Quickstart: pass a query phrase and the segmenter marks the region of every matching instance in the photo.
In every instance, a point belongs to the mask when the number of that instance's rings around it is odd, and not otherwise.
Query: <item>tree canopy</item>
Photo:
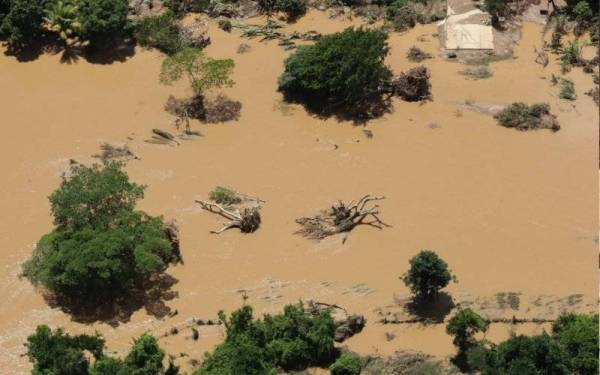
[[[384,62],[389,50],[386,34],[380,31],[369,30],[361,28],[348,28],[344,31],[321,37],[314,45],[300,47],[285,60],[283,73],[278,80],[279,89],[288,101],[297,101],[306,105],[308,109],[320,113],[326,113],[337,108],[352,109],[365,101],[381,96],[380,87],[391,79],[391,72]]]
[[[277,367],[286,370],[299,370],[329,358],[333,352],[334,323],[329,313],[323,312],[316,316],[312,316],[304,311],[302,304],[285,306],[283,314],[264,316],[263,320],[253,318],[251,306],[244,306],[231,314],[228,320],[221,311],[220,316],[226,327],[226,337],[223,343],[219,344],[211,353],[207,355],[200,369],[193,374],[198,375],[235,374],[259,375],[272,374]]]
[[[84,40],[88,40],[93,45],[102,45],[112,38],[124,33],[127,23],[127,16],[129,4],[127,0],[78,0],[78,7],[79,21],[81,24],[81,35]]]
[[[18,52],[28,46],[40,36],[43,32],[42,23],[44,15],[44,0],[0,0],[0,36],[4,36],[10,48]]]
[[[96,165],[89,167],[78,164],[71,165],[70,176],[64,177],[60,187],[49,197],[56,227],[38,241],[33,256],[23,266],[23,274],[35,284],[40,284],[56,295],[83,302],[100,297],[111,297],[128,290],[152,275],[163,270],[174,257],[173,250],[164,232],[162,219],[149,216],[135,209],[135,202],[143,196],[144,187],[130,182],[120,163],[112,162],[102,166]]]
[[[428,250],[423,250],[409,261],[411,267],[401,278],[404,282],[418,299],[429,299],[437,295],[440,290],[448,285],[453,278],[447,263],[438,256],[435,252]]]
[[[474,343],[474,335],[479,332],[483,332],[487,331],[489,323],[471,309],[467,308],[459,311],[448,321],[446,328],[446,332],[450,335],[454,336],[453,342],[461,351],[465,351],[470,345]]]

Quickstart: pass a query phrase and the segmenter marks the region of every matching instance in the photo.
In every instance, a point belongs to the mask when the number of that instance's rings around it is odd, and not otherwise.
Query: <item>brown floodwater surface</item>
[[[106,65],[90,64],[83,59],[63,65],[58,55],[43,55],[33,62],[20,63],[11,57],[0,56],[0,99],[3,139],[1,165],[3,173],[0,230],[0,292],[4,300],[0,307],[0,374],[22,374],[30,369],[22,344],[38,323],[61,326],[71,333],[100,331],[106,338],[109,351],[125,353],[133,338],[146,330],[158,335],[193,318],[215,318],[218,310],[230,311],[242,305],[241,289],[258,314],[275,311],[301,298],[339,304],[367,317],[366,330],[346,342],[350,348],[364,354],[388,354],[400,349],[420,350],[443,358],[455,352],[443,325],[383,325],[376,322],[383,312],[401,310],[398,302],[410,294],[399,278],[407,269],[408,259],[422,249],[432,249],[447,261],[459,280],[446,289],[456,303],[490,299],[500,292],[520,293],[521,306],[505,315],[531,316],[538,313],[554,317],[565,305],[577,310],[592,309],[597,297],[597,223],[598,109],[584,93],[593,86],[591,77],[576,69],[567,74],[575,83],[578,99],[574,102],[561,101],[549,78],[559,67],[553,60],[546,69],[535,63],[534,47],[540,47],[542,26],[525,22],[515,58],[491,64],[492,79],[472,81],[459,74],[464,66],[440,58],[434,24],[390,36],[391,53],[386,63],[397,73],[415,65],[404,58],[409,46],[416,45],[436,56],[424,63],[431,71],[433,101],[422,104],[394,100],[392,113],[361,126],[309,116],[301,106],[285,104],[276,89],[284,58],[290,54],[272,41],[244,40],[236,30],[227,34],[212,24],[208,56],[235,59],[234,86],[221,91],[244,105],[238,122],[215,125],[193,124],[204,136],[175,147],[145,143],[153,127],[169,130],[172,119],[162,108],[169,95],[189,95],[185,85],[163,86],[157,81],[163,55],[140,49],[126,61]],[[102,142],[127,142],[141,159],[127,163],[132,180],[149,186],[139,208],[179,222],[184,265],[171,266],[167,272],[179,281],[172,288],[179,296],[166,303],[179,314],[161,321],[139,309],[128,322],[113,327],[101,322],[86,325],[72,321],[69,315],[49,306],[28,281],[18,278],[21,263],[29,257],[36,241],[53,227],[47,197],[57,187],[70,158],[89,163]],[[343,245],[338,236],[317,243],[293,234],[298,228],[294,218],[311,215],[339,199],[352,200],[370,192],[388,197],[381,204],[381,217],[391,228],[356,227]],[[204,198],[215,185],[224,185],[265,200],[260,231],[245,236],[234,229],[217,236],[208,232],[219,227],[221,219],[200,209],[193,199]],[[459,108],[465,100],[502,104],[516,101],[549,103],[563,128],[558,132],[542,131],[520,132],[498,126],[492,117]],[[191,340],[188,330],[159,340],[168,353],[188,353],[176,361],[189,371],[189,359],[198,359],[223,337],[219,327],[201,327],[199,341]],[[325,13],[311,11],[290,29],[333,32],[360,21],[330,20]],[[487,336],[493,340],[505,339],[513,328],[496,324]],[[540,332],[545,326],[527,325],[517,328],[524,333]],[[252,46],[246,54],[235,53],[241,42]],[[373,131],[372,140],[363,135],[364,128]]]

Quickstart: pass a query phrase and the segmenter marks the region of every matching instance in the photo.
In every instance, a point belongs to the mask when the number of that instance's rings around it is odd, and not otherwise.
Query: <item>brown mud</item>
[[[285,304],[307,298],[337,304],[368,317],[366,329],[346,342],[350,348],[364,354],[388,354],[400,349],[412,349],[443,357],[455,353],[443,324],[385,325],[377,323],[382,311],[396,313],[409,292],[398,278],[407,270],[408,259],[422,249],[433,249],[447,261],[460,281],[445,290],[455,303],[484,303],[500,316],[554,316],[562,310],[590,311],[597,298],[597,199],[598,109],[584,93],[593,86],[591,77],[574,68],[567,76],[575,82],[578,99],[574,102],[560,101],[548,77],[560,69],[554,59],[546,69],[534,62],[542,26],[525,22],[520,43],[515,48],[515,58],[491,64],[492,78],[472,81],[459,74],[463,66],[440,58],[435,25],[419,26],[408,32],[391,34],[389,64],[397,74],[414,66],[404,55],[413,44],[436,57],[423,63],[431,70],[433,101],[420,104],[394,100],[392,113],[361,126],[310,117],[301,106],[285,104],[275,88],[287,54],[275,41],[263,43],[211,27],[208,55],[235,59],[234,87],[223,92],[244,105],[238,122],[215,125],[191,124],[205,135],[175,147],[145,143],[154,127],[171,131],[173,118],[162,109],[169,95],[190,95],[184,86],[160,86],[157,78],[163,57],[157,52],[138,49],[128,61],[99,66],[82,60],[63,65],[58,55],[43,55],[33,62],[20,63],[11,57],[0,56],[3,192],[0,207],[5,217],[0,223],[0,294],[4,298],[0,308],[0,374],[23,374],[30,369],[22,344],[38,323],[65,327],[70,333],[99,331],[106,336],[109,350],[124,353],[134,337],[147,330],[159,335],[193,318],[214,319],[218,310],[230,311],[241,305],[243,290],[258,314],[277,311]],[[126,167],[133,181],[149,185],[140,208],[179,222],[184,263],[167,270],[178,282],[171,289],[179,296],[165,303],[179,314],[159,320],[139,308],[127,321],[111,326],[108,322],[80,323],[48,304],[27,281],[18,278],[21,263],[30,256],[34,243],[52,227],[47,197],[57,186],[70,158],[91,163],[103,142],[126,143],[141,160],[131,160]],[[292,234],[299,229],[294,219],[309,215],[339,200],[350,200],[369,193],[386,196],[380,216],[391,228],[356,227],[343,245],[338,235],[317,243]],[[266,199],[260,231],[247,235],[231,230],[217,236],[208,232],[216,227],[216,218],[194,203],[218,184]],[[498,126],[491,116],[460,108],[467,100],[504,105],[514,101],[549,102],[561,125],[561,131],[520,132]],[[190,358],[198,359],[223,337],[219,326],[201,326],[198,342],[186,330],[160,339],[167,353],[188,353],[176,361],[188,371]],[[329,20],[324,13],[312,11],[289,28],[295,30],[333,32],[360,21]],[[487,339],[502,340],[514,330],[528,333],[539,332],[548,325],[493,325]],[[519,293],[518,312],[511,308],[511,300],[500,307],[496,293]],[[543,305],[580,294],[575,304],[556,302],[551,313]],[[245,54],[235,53],[242,42],[252,46]],[[364,128],[373,132],[372,140],[364,135]],[[535,300],[548,297],[536,307]]]

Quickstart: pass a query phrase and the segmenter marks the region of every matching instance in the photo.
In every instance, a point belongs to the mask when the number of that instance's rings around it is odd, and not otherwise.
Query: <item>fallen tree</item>
[[[337,204],[313,217],[302,217],[295,221],[303,227],[295,233],[311,239],[315,239],[319,240],[332,235],[351,231],[355,226],[363,224],[373,226],[379,229],[390,226],[379,219],[378,204],[368,208],[369,203],[375,201],[385,199],[385,197],[381,196],[366,195],[356,203],[352,202],[346,204],[340,200]],[[370,217],[372,221],[364,221]]]
[[[216,231],[210,233],[219,234],[231,228],[239,228],[242,233],[251,233],[255,231],[259,228],[261,221],[260,211],[261,205],[264,201],[259,198],[250,196],[236,192],[230,189],[218,187],[211,193],[210,201],[196,200],[196,202],[200,204],[202,208],[210,212],[224,217],[230,221],[223,224],[223,227]],[[237,204],[244,204],[244,206],[237,208]],[[219,199],[226,195],[229,199]]]

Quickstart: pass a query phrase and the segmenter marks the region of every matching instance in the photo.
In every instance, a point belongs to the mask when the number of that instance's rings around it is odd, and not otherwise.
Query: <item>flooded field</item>
[[[194,318],[215,319],[219,310],[230,311],[242,305],[242,290],[258,314],[279,311],[285,304],[307,298],[337,304],[367,317],[365,330],[347,342],[349,348],[365,354],[388,354],[400,349],[418,350],[444,358],[455,351],[443,325],[385,325],[378,322],[384,315],[403,314],[401,303],[410,293],[399,278],[408,269],[408,259],[422,249],[434,250],[449,263],[459,281],[445,289],[455,304],[479,304],[487,315],[554,318],[561,310],[594,311],[597,297],[598,165],[598,108],[584,92],[593,87],[592,78],[576,68],[567,76],[576,83],[577,101],[563,102],[548,78],[559,69],[553,60],[546,69],[535,63],[534,47],[540,47],[542,26],[525,22],[514,58],[490,64],[494,76],[485,80],[469,80],[459,73],[465,67],[440,57],[436,25],[419,26],[404,34],[392,33],[388,63],[396,74],[415,65],[404,58],[407,50],[414,44],[436,57],[423,63],[431,70],[433,101],[422,104],[394,100],[392,113],[363,125],[311,117],[301,106],[285,104],[276,89],[286,52],[277,43],[243,39],[236,30],[228,34],[211,25],[208,56],[235,59],[234,86],[223,91],[243,104],[240,120],[218,125],[192,124],[203,136],[174,147],[146,143],[152,128],[170,129],[173,118],[162,109],[168,95],[189,95],[184,86],[165,87],[157,82],[163,55],[138,48],[132,57],[106,65],[89,63],[83,58],[70,64],[60,63],[60,55],[46,54],[23,64],[10,57],[0,55],[0,102],[3,137],[1,168],[3,172],[0,231],[0,293],[3,297],[0,312],[0,374],[24,374],[30,369],[22,344],[38,323],[63,327],[71,333],[100,331],[106,338],[109,351],[125,352],[134,337],[147,330],[158,336]],[[20,264],[30,256],[33,245],[52,225],[47,196],[56,189],[70,158],[90,164],[102,142],[126,142],[141,159],[129,162],[126,168],[133,181],[149,185],[139,207],[151,214],[178,220],[184,264],[170,267],[167,273],[178,281],[170,289],[178,295],[165,303],[179,314],[159,321],[141,308],[119,322],[79,322],[47,303],[28,281],[19,278]],[[344,245],[338,236],[315,242],[293,234],[299,228],[294,219],[311,215],[340,199],[353,200],[369,193],[383,195],[381,218],[392,227],[381,230],[364,226],[352,231]],[[221,220],[201,209],[193,200],[204,197],[219,184],[265,199],[262,229],[248,236],[232,230],[217,236],[208,231],[219,228]],[[493,118],[461,107],[466,100],[504,105],[516,101],[549,103],[563,128],[555,133],[545,130],[522,132],[498,126]],[[188,331],[159,339],[162,347],[177,358],[185,371],[223,336],[219,326],[201,327],[199,341],[192,340]],[[333,33],[359,21],[330,20],[324,13],[313,11],[289,28]],[[505,339],[515,327],[498,323],[486,336],[492,340]],[[517,308],[499,302],[498,292],[518,294]],[[522,332],[542,332],[546,325],[519,325]],[[251,45],[247,54],[235,53],[241,42]]]

